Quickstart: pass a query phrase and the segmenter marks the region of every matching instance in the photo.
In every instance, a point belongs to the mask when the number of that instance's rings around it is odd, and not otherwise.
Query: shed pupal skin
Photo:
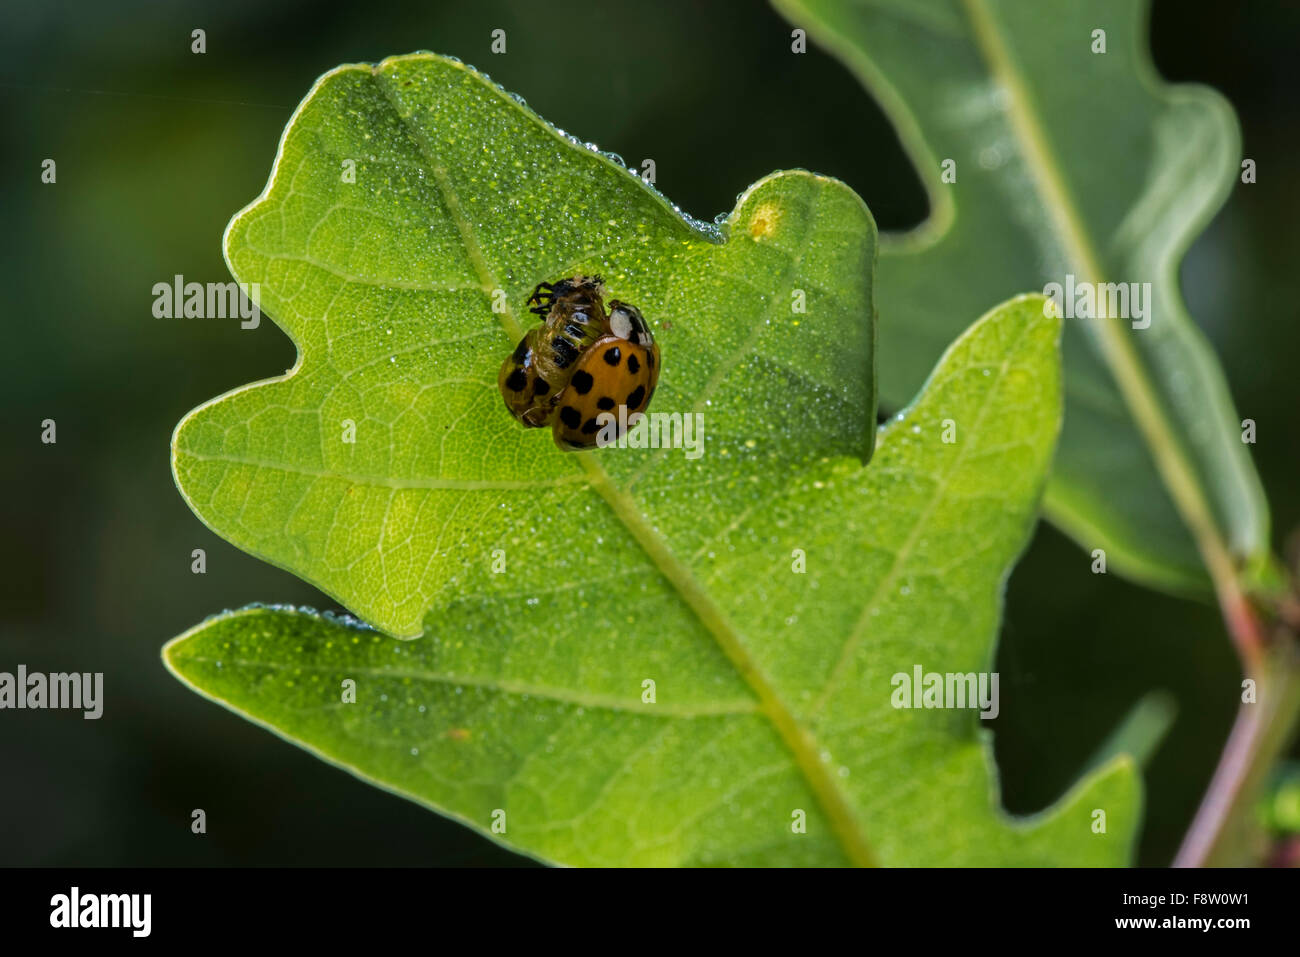
[[[604,286],[600,277],[577,276],[554,283],[539,283],[526,302],[530,312],[546,316],[544,324],[527,332],[514,351],[503,363],[499,372],[498,385],[509,412],[527,427],[542,427],[554,419],[557,398],[567,385],[579,356],[591,345],[608,332],[609,322],[603,303]]]

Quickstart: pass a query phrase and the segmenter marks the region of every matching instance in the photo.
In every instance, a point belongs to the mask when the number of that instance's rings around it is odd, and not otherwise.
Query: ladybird
[[[618,417],[620,405],[626,408],[621,424],[647,408],[658,380],[661,355],[647,324],[637,307],[612,299],[606,313],[603,280],[598,276],[578,276],[552,283],[539,283],[526,302],[531,312],[546,318],[542,324],[528,331],[500,368],[498,386],[509,412],[528,428],[552,425],[555,442],[563,450],[595,448],[601,429],[597,419],[604,411]]]
[[[580,355],[567,386],[554,400],[557,413],[553,426],[553,436],[558,447],[567,451],[595,448],[602,431],[601,413],[609,413],[615,417],[615,433],[630,422],[634,414],[645,412],[657,384],[661,362],[660,350],[638,308],[615,300],[610,301],[609,334],[597,340]],[[620,416],[619,406],[626,406],[626,412]]]
[[[547,317],[544,323],[525,334],[512,354],[506,358],[499,371],[498,385],[508,410],[527,427],[541,427],[553,419],[556,399],[567,385],[581,353],[609,331],[609,322],[603,303],[603,283],[600,277],[579,276],[552,283],[539,283],[526,303],[531,312]]]

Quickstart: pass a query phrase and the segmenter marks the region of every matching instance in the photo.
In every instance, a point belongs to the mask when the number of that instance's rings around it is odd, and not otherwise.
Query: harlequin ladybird
[[[546,316],[546,321],[526,334],[500,368],[498,384],[508,410],[527,427],[541,427],[551,422],[557,397],[567,384],[581,353],[608,332],[609,324],[603,303],[603,285],[600,277],[580,276],[551,283],[540,283],[526,302],[531,312]]]
[[[567,450],[589,449],[596,446],[603,427],[600,417],[603,412],[615,416],[607,436],[616,438],[635,413],[645,412],[657,384],[660,366],[660,350],[639,310],[617,300],[610,300],[609,334],[597,340],[579,358],[568,385],[555,401],[558,413],[553,426],[553,436],[558,447]],[[619,406],[626,406],[626,413],[620,416]]]
[[[539,283],[526,303],[532,313],[545,316],[544,323],[530,330],[500,368],[498,383],[508,411],[528,428],[552,424],[555,443],[564,450],[595,448],[602,428],[597,418],[606,411],[617,417],[620,405],[626,407],[618,427],[626,426],[629,417],[647,408],[659,377],[660,354],[649,328],[638,308],[612,299],[608,315],[603,302],[604,286],[600,277],[579,276],[552,283]]]

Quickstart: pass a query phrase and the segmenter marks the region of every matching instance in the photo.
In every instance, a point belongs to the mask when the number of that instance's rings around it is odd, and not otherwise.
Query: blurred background
[[[5,298],[0,367],[3,425],[0,574],[0,670],[105,672],[106,711],[98,722],[60,710],[0,712],[0,865],[436,864],[491,865],[525,862],[459,826],[353,779],[182,688],[160,665],[160,645],[210,614],[256,601],[332,605],[306,584],[223,543],[198,522],[175,490],[168,465],[171,429],[190,408],[239,384],[283,372],[294,360],[292,345],[269,321],[248,332],[234,320],[154,319],[151,286],[181,272],[189,281],[227,281],[220,240],[228,219],[263,189],[284,124],[317,75],[338,64],[423,49],[455,55],[487,72],[553,123],[634,163],[654,157],[660,190],[692,214],[709,220],[751,182],[777,168],[802,167],[842,178],[867,200],[883,231],[912,227],[927,215],[925,195],[881,111],[843,67],[818,48],[790,56],[790,24],[759,2],[473,2],[83,2],[7,3],[0,15],[0,268]],[[1143,693],[1164,688],[1177,706],[1176,722],[1149,764],[1140,864],[1167,864],[1204,790],[1235,710],[1237,666],[1215,608],[1146,592],[1115,577],[1081,574],[1086,557],[1054,529],[1042,525],[1011,581],[998,661],[1005,701],[994,728],[1006,808],[1034,812],[1059,796]],[[1298,410],[1300,207],[1300,7],[1283,0],[1233,4],[1157,0],[1152,21],[1155,62],[1165,78],[1210,83],[1234,102],[1259,182],[1239,188],[1183,262],[1189,309],[1219,350],[1240,412],[1260,424],[1254,454],[1273,508],[1276,547],[1300,521]],[[190,834],[191,809],[207,810],[208,834]],[[57,445],[39,442],[44,418],[57,420]],[[207,550],[207,574],[191,574],[192,549]],[[489,52],[494,28],[507,30],[507,54]],[[57,160],[57,184],[40,183],[43,159]],[[206,54],[190,53],[193,29],[206,30]]]

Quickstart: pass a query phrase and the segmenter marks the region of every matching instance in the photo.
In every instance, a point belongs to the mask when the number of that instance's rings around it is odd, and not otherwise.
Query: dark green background
[[[170,431],[189,408],[238,384],[281,372],[294,361],[291,343],[269,322],[245,332],[234,321],[153,319],[151,285],[177,274],[202,282],[228,279],[219,244],[227,220],[263,188],[284,123],[318,74],[340,63],[423,49],[456,55],[486,71],[558,126],[636,162],[655,158],[660,189],[688,212],[710,219],[752,181],[777,168],[803,167],[843,178],[865,198],[884,230],[910,227],[926,215],[925,197],[880,110],[841,66],[817,48],[791,56],[788,24],[760,3],[572,3],[225,2],[7,5],[0,17],[0,198],[4,304],[0,612],[0,669],[105,671],[106,715],[95,723],[69,712],[0,712],[0,864],[498,864],[521,860],[453,823],[360,783],[183,689],[161,667],[161,643],[212,613],[258,600],[331,606],[309,586],[224,544],[198,522],[175,492],[168,465]],[[1237,700],[1237,669],[1214,608],[1162,597],[1088,570],[1088,556],[1045,526],[1012,578],[999,659],[1004,703],[995,738],[1007,808],[1029,813],[1054,799],[1143,692],[1167,688],[1178,700],[1178,720],[1146,773],[1149,800],[1140,861],[1167,863],[1210,774]],[[1290,3],[1162,3],[1153,12],[1155,61],[1166,77],[1214,84],[1235,102],[1260,182],[1239,188],[1187,257],[1183,272],[1190,310],[1220,350],[1241,413],[1258,421],[1256,455],[1280,531],[1297,525],[1297,248],[1300,12]],[[41,419],[57,419],[58,445],[39,443]],[[190,551],[207,549],[208,574],[190,574]],[[507,30],[508,54],[490,54],[490,30]],[[190,834],[190,809],[207,811],[208,834]],[[39,183],[43,158],[57,159],[57,185]],[[207,30],[207,54],[190,54],[190,30]]]

